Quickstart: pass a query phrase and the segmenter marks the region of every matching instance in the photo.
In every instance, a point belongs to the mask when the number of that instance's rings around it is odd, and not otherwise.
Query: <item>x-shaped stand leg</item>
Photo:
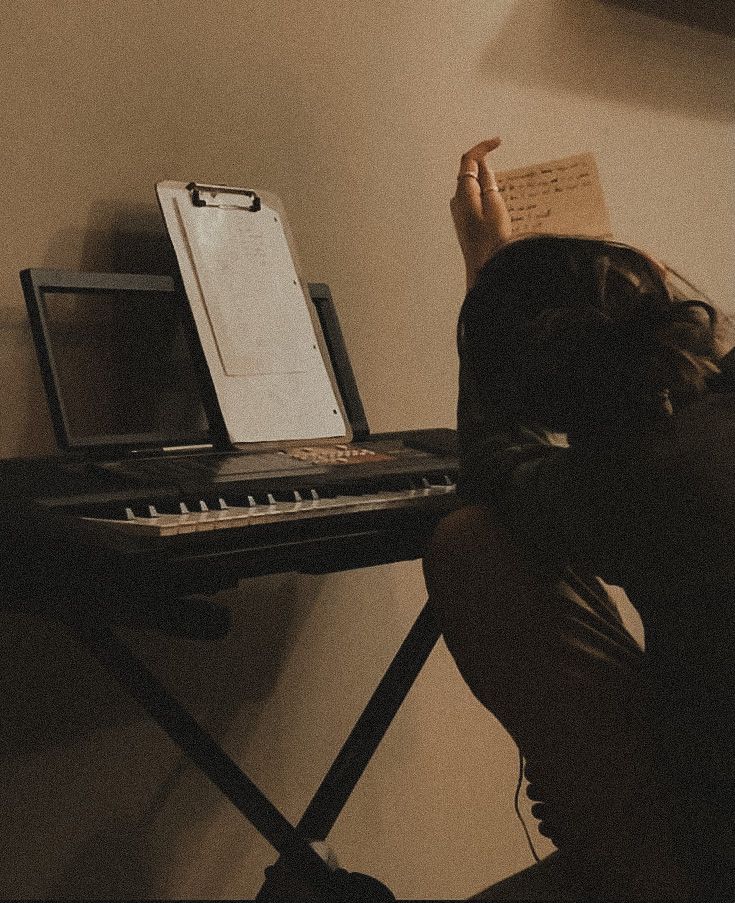
[[[297,825],[293,826],[191,715],[159,682],[150,671],[109,628],[100,626],[76,626],[78,636],[105,667],[143,707],[154,720],[282,856],[286,854],[305,871],[316,888],[328,885],[329,874],[326,866],[308,842],[326,838],[441,634],[429,600],[414,623]],[[265,900],[267,881],[258,895]]]

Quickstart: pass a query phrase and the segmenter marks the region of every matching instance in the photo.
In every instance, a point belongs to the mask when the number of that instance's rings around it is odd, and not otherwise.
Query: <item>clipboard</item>
[[[178,262],[181,277],[230,443],[264,448],[287,445],[349,442],[353,437],[317,315],[309,299],[307,284],[300,272],[282,202],[274,193],[218,185],[164,181],[156,184],[157,197]]]

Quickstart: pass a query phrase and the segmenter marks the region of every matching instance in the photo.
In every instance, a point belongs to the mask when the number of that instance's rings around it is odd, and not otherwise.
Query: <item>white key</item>
[[[455,491],[455,484],[429,485],[421,489],[387,491],[355,496],[346,495],[329,498],[321,498],[313,491],[309,500],[282,502],[273,501],[264,505],[256,504],[254,498],[248,496],[248,506],[229,506],[215,510],[188,511],[182,502],[180,514],[160,514],[156,517],[132,517],[126,510],[126,519],[84,517],[83,521],[118,531],[136,533],[140,535],[167,536],[196,532],[243,527],[253,524],[283,521],[296,517],[304,519],[327,516],[352,510],[377,510],[411,504],[418,498],[436,495],[442,495]]]

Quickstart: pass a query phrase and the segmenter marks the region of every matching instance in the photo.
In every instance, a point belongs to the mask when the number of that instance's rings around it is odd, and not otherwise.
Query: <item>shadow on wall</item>
[[[85,844],[79,849],[55,884],[48,891],[48,899],[94,900],[106,898],[115,899],[142,900],[150,897],[152,888],[155,884],[155,871],[151,866],[144,838],[141,834],[116,821],[112,821],[91,836]]]
[[[544,4],[516,3],[498,35],[486,51],[482,67],[489,76],[579,95],[590,95],[632,106],[680,113],[694,118],[728,122],[735,118],[735,42],[731,37],[638,13],[638,5],[645,13],[665,4],[615,0],[560,0]],[[719,3],[711,0],[712,9]]]
[[[321,577],[305,580],[293,573],[245,580],[232,590],[214,597],[216,601],[233,605],[233,627],[224,639],[212,642],[170,637],[160,632],[123,629],[130,647],[185,706],[189,706],[215,736],[224,731],[236,714],[248,722],[248,714],[256,720],[278,677],[282,663],[297,640],[299,628],[319,592]],[[120,724],[147,722],[147,716],[80,646],[64,626],[25,615],[3,614],[0,635],[0,690],[3,700],[3,719],[0,728],[0,747],[6,756],[24,756],[81,741],[85,735]]]
[[[15,876],[6,889],[15,897],[20,880],[36,897],[42,888],[44,898],[85,899],[141,899],[156,895],[162,879],[154,867],[159,843],[174,844],[182,817],[191,818],[194,807],[197,823],[206,825],[222,807],[221,795],[138,707],[62,629],[24,618],[3,619],[0,643],[3,707],[0,747],[11,761],[51,753],[58,747],[82,757],[95,756],[93,739],[100,729],[131,726],[133,731],[121,731],[119,737],[141,735],[141,745],[122,743],[119,754],[99,768],[93,758],[72,772],[62,766],[59,776],[63,792],[51,796],[55,805],[65,799],[64,809],[44,811],[44,820],[76,838],[73,857],[54,862],[54,851],[47,850],[47,862],[32,876]],[[230,751],[247,774],[248,766],[242,755],[266,708],[284,663],[297,642],[302,625],[321,589],[322,577],[305,580],[294,573],[249,580],[216,599],[233,605],[233,629],[223,640],[213,643],[171,638],[154,632],[125,631],[131,648],[216,740],[228,748],[228,734],[236,723],[237,748]],[[0,794],[0,806],[16,815],[16,823],[31,817],[43,788],[22,783],[6,783]],[[98,773],[112,784],[100,792],[103,799],[89,806],[87,780]],[[27,837],[19,836],[10,841],[7,851],[11,861],[28,862]]]
[[[730,0],[602,0],[602,1],[626,7],[638,12],[687,24],[731,36],[735,36],[735,4]]]
[[[155,204],[129,205],[107,201],[91,208],[86,230],[82,236],[58,232],[47,252],[48,259],[78,259],[80,270],[160,274],[173,276],[178,270],[176,259],[159,211]],[[70,254],[68,249],[71,245],[76,253]]]

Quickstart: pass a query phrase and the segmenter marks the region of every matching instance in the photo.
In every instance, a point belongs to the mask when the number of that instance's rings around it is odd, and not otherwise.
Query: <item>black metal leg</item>
[[[312,850],[304,836],[282,814],[215,741],[162,685],[143,663],[106,627],[77,625],[74,629],[81,640],[104,666],[144,708],[153,719],[221,791],[279,853],[296,857],[315,882],[328,882],[329,873],[321,858]]]
[[[400,647],[298,823],[297,827],[303,835],[315,840],[325,840],[390,725],[394,717],[414,683],[440,636],[440,631],[431,602],[427,601]]]
[[[439,625],[430,599],[423,608],[400,647],[297,825],[297,829],[302,836],[315,840],[324,840],[334,824],[434,647],[440,635]],[[267,879],[256,898],[267,899]]]
[[[429,599],[418,616],[297,825],[293,826],[214,740],[161,684],[149,670],[109,628],[95,625],[74,625],[77,635],[109,672],[143,707],[153,719],[281,855],[287,855],[307,873],[316,887],[323,883],[326,891],[329,873],[320,857],[309,847],[309,841],[326,838],[440,636],[437,620]],[[258,896],[264,896],[267,880]]]

